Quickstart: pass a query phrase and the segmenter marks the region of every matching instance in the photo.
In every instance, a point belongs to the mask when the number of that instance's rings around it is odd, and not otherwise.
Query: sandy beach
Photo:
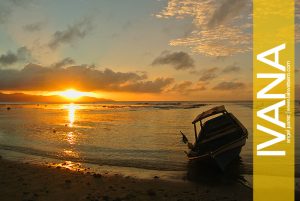
[[[146,180],[144,180],[116,174],[98,174],[86,171],[75,172],[67,169],[57,168],[49,166],[39,166],[26,163],[19,163],[0,159],[0,201],[11,201],[18,200],[27,201],[31,200],[64,201],[87,200],[91,201],[102,200],[106,201],[111,200],[119,201],[122,200],[154,200],[199,201],[235,201],[244,200],[242,201],[252,200],[252,190],[238,183],[206,185],[184,181],[179,182],[164,181],[158,177]]]

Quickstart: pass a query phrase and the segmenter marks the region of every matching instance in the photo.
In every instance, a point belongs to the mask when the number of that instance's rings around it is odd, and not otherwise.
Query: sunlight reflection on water
[[[69,104],[69,105],[65,107],[68,111],[69,125],[67,126],[72,127],[73,127],[73,125],[75,121],[75,113],[78,108],[79,110],[79,106],[72,103]]]
[[[225,104],[226,108],[236,116],[246,127],[249,133],[249,138],[241,153],[243,163],[248,167],[252,167],[252,102],[209,103],[203,106],[201,102],[182,102],[170,103],[166,102],[132,103],[119,103],[99,104],[48,104],[48,106],[35,104],[29,105],[13,105],[11,111],[0,111],[0,145],[4,145],[10,149],[30,155],[36,155],[51,158],[56,158],[68,161],[85,162],[94,164],[151,169],[176,170],[185,170],[187,160],[184,153],[186,145],[182,144],[179,133],[180,129],[192,141],[194,137],[191,121],[201,112],[216,105]],[[299,119],[299,114],[295,119]]]

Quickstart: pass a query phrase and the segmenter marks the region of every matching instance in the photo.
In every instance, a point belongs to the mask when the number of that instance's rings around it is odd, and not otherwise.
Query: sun
[[[74,100],[77,99],[82,98],[80,97],[84,96],[84,92],[81,92],[73,89],[69,89],[65,91],[59,93],[60,96],[70,99]]]

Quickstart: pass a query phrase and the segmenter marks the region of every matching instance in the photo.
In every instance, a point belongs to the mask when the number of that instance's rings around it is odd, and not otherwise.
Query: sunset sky
[[[39,95],[58,94],[68,89],[74,89],[84,92],[89,92],[100,98],[107,98],[117,100],[252,100],[252,36],[251,1],[245,0],[131,0],[54,0],[50,1],[42,0],[0,0],[0,91],[4,93],[11,93],[20,92]],[[298,42],[296,48],[299,54],[300,46]],[[299,33],[296,41],[300,41]]]

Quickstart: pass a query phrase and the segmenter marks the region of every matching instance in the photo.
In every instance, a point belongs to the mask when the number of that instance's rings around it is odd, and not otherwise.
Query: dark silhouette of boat
[[[194,125],[195,137],[195,143],[193,144],[188,142],[188,140],[185,135],[181,132],[183,138],[183,142],[188,144],[190,151],[186,153],[190,161],[194,161],[206,163],[211,164],[216,164],[223,172],[226,168],[233,160],[238,158],[242,148],[245,145],[248,134],[247,130],[237,118],[231,113],[227,112],[224,106],[217,106],[200,114],[196,117],[192,123]],[[201,130],[198,134],[197,130],[197,126],[195,125],[199,122]]]

